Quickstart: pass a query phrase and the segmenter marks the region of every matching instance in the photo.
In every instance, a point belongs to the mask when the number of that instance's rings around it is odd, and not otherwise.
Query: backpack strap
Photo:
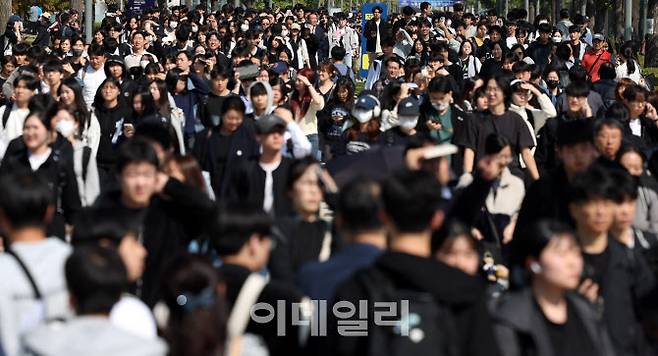
[[[90,162],[92,150],[89,146],[85,146],[83,147],[82,158],[82,180],[86,182],[88,170],[88,167]]]
[[[13,104],[10,100],[5,106],[5,111],[3,112],[2,119],[2,127],[5,128],[7,123],[13,107]]]
[[[261,292],[268,282],[267,278],[257,273],[251,273],[243,285],[234,304],[227,322],[227,332],[229,339],[231,339],[242,336],[246,329],[250,319],[250,312],[251,308],[256,302]]]
[[[16,261],[23,272],[29,283],[33,291],[35,298],[39,300],[43,300],[43,296],[40,291],[32,275],[27,267],[21,258],[10,248],[4,250],[8,255],[13,257]]]

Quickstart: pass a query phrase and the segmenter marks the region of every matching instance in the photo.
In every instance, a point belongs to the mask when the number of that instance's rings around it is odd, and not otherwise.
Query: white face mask
[[[58,121],[55,127],[56,131],[60,133],[63,137],[68,137],[72,134],[75,129],[75,127],[74,122],[73,122],[69,120],[61,120],[59,121]]]
[[[176,21],[171,21],[170,24],[170,28],[172,29],[176,29],[178,24]]]
[[[249,30],[249,25],[246,24],[242,24],[240,28],[241,28],[242,32],[247,32],[245,31]]]
[[[433,108],[439,112],[443,112],[447,110],[450,104],[441,102],[439,103],[432,103]]]
[[[352,115],[356,118],[358,122],[362,124],[366,123],[372,119],[373,115],[373,114],[371,110],[366,111],[359,109],[354,109],[352,113]]]
[[[401,128],[408,130],[414,129],[417,125],[418,119],[418,117],[404,117],[400,116],[398,117],[399,121],[399,124]]]
[[[561,36],[556,36],[554,37],[553,38],[553,42],[558,43],[562,42],[562,40]]]
[[[284,37],[288,36],[289,32],[288,30],[284,28],[283,30],[282,28],[281,35]]]

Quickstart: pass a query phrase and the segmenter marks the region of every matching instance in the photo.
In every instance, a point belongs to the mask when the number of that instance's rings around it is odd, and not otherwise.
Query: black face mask
[[[547,80],[546,83],[548,88],[550,89],[554,89],[558,87],[559,83],[559,81],[555,80]]]
[[[73,49],[73,55],[74,57],[78,57],[82,56],[83,52],[83,50],[77,49]]]

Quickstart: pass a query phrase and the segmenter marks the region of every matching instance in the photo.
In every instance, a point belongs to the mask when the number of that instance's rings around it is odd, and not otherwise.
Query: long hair
[[[331,107],[337,104],[340,104],[344,106],[349,110],[352,108],[354,100],[354,95],[355,89],[353,84],[350,78],[342,77],[338,79],[335,85],[335,88],[331,97],[329,101],[325,106],[327,107]],[[348,92],[347,98],[345,102],[341,102],[338,98],[337,93],[343,88],[347,88]]]
[[[111,84],[117,87],[121,93],[121,85],[119,81],[113,77],[107,77],[102,83],[99,87],[99,89],[96,94],[94,100],[94,108],[100,108],[104,107],[105,101],[102,95],[102,88],[107,84]],[[118,101],[120,105],[122,101],[121,94],[119,92]]]
[[[291,105],[294,116],[295,114],[295,119],[300,119],[305,116],[310,106],[312,98],[308,89],[305,89],[303,94],[299,93],[299,92],[296,88],[293,92],[291,99]],[[310,83],[314,83],[316,79],[316,74],[312,69],[308,68],[303,68],[298,72],[298,76],[300,75],[304,76],[308,79]]]
[[[157,79],[151,83],[155,84],[160,94],[160,98],[156,101],[155,100],[155,105],[159,113],[164,117],[169,118],[171,109],[168,96],[167,84],[162,79]]]
[[[82,87],[78,81],[73,77],[69,77],[62,80],[62,82],[58,89],[57,95],[61,97],[62,87],[65,86],[73,91],[75,98],[73,104],[66,107],[75,116],[76,120],[79,124],[79,135],[82,135],[85,129],[90,126],[91,117],[87,108],[82,92]]]

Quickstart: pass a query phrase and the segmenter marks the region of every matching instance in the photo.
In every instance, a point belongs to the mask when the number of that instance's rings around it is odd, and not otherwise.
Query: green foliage
[[[37,2],[40,7],[45,11],[52,12],[61,11],[64,9],[70,8],[70,0],[38,0]],[[13,5],[14,10],[19,14],[24,14],[28,12],[30,7],[34,5],[34,1],[21,1],[17,2],[14,2]]]

